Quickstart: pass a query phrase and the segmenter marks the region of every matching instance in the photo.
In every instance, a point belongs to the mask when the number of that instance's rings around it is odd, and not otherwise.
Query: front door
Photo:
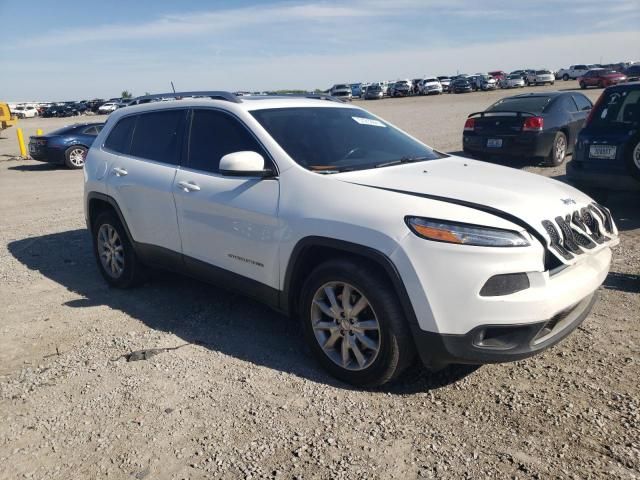
[[[186,165],[178,169],[174,183],[174,190],[185,259],[188,265],[194,259],[227,272],[231,272],[274,288],[279,287],[278,238],[278,218],[279,180],[220,175],[218,168],[221,157],[229,153],[240,151],[254,151],[264,156],[266,164],[272,163],[265,150],[246,127],[235,117],[223,111],[214,109],[196,109],[192,112]]]

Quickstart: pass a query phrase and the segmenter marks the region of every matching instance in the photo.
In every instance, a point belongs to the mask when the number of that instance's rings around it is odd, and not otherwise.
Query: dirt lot
[[[415,367],[395,384],[381,391],[357,391],[333,380],[316,366],[302,344],[296,323],[242,297],[184,278],[160,274],[142,288],[127,291],[109,290],[96,270],[82,213],[82,173],[9,158],[17,153],[13,128],[0,141],[0,306],[0,478],[69,479],[89,478],[156,479],[250,478],[640,478],[640,196],[617,194],[600,199],[612,209],[621,230],[621,243],[595,309],[583,326],[556,348],[527,361],[479,368],[450,368],[433,375]],[[467,113],[483,109],[506,92],[498,92],[366,102],[367,107],[443,151],[459,152],[462,126]],[[119,356],[137,349],[178,346],[145,361],[127,362]],[[48,131],[70,120],[22,120],[28,135],[40,127]],[[532,166],[524,168],[562,179],[564,168],[551,169]],[[587,92],[594,100],[601,91]],[[558,88],[575,86],[561,81]]]

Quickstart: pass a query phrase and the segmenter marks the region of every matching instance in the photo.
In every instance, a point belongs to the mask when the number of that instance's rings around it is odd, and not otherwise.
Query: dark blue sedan
[[[29,155],[35,160],[53,163],[63,164],[72,169],[81,169],[84,165],[86,154],[96,137],[103,127],[105,123],[85,123],[70,125],[41,136],[31,136],[29,144]]]
[[[568,177],[575,183],[587,186],[621,189],[640,189],[640,83],[634,82],[609,87],[603,92],[578,136],[573,160],[567,166]]]

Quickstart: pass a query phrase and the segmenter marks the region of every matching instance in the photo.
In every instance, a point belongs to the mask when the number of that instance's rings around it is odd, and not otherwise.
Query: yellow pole
[[[25,157],[28,155],[27,154],[24,142],[23,132],[21,128],[17,128],[17,135],[20,152],[21,157]]]
[[[36,131],[36,135],[38,136],[42,136],[43,134],[43,130],[41,129],[37,129]]]

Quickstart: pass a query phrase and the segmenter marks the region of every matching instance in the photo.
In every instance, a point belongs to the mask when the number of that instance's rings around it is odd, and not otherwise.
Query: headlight
[[[514,231],[462,223],[434,219],[415,217],[406,217],[405,220],[410,229],[418,236],[430,240],[449,243],[478,246],[501,247],[507,247],[530,246],[529,242],[519,233]]]

